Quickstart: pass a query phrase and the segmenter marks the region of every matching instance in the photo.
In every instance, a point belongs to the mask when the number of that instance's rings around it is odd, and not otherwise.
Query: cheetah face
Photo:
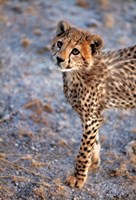
[[[71,27],[67,22],[61,21],[58,24],[57,29],[56,36],[52,42],[52,47],[51,47],[53,55],[53,61],[58,67],[61,71],[82,70],[86,70],[90,69],[93,64],[94,57],[98,54],[100,50],[103,46],[103,41],[101,37],[97,35],[91,35],[87,32]]]

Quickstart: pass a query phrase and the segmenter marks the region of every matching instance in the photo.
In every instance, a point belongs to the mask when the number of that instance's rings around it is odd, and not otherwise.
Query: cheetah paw
[[[67,181],[68,185],[73,188],[73,187],[82,188],[84,185],[86,181],[86,177],[84,178],[80,178],[76,177],[73,173],[73,175],[68,176]]]

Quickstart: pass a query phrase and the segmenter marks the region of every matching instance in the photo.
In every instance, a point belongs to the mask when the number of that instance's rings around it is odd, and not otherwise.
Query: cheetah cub
[[[103,110],[112,107],[126,109],[136,108],[136,44],[135,46],[118,50],[106,52],[102,51],[103,45],[103,39],[98,35],[92,35],[85,31],[72,27],[66,21],[60,21],[57,26],[56,35],[52,42],[52,46],[53,60],[54,62],[62,72],[63,76],[64,89],[64,93],[68,101],[79,115],[81,119],[83,130],[83,134],[79,152],[77,156],[74,173],[67,178],[68,184],[72,187],[82,188],[86,181],[89,168],[97,168],[100,164],[100,146],[98,130],[103,120],[102,114]]]

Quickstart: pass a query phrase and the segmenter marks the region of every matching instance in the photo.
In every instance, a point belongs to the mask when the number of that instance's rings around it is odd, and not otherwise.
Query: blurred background
[[[126,113],[109,111],[105,113],[105,120],[100,132],[100,137],[102,145],[102,165],[100,169],[97,173],[90,173],[88,181],[83,190],[72,190],[64,184],[65,176],[71,172],[79,146],[82,132],[79,118],[72,110],[63,95],[61,73],[57,71],[51,60],[50,45],[51,41],[55,34],[57,24],[59,20],[65,20],[73,25],[87,30],[94,34],[99,34],[104,38],[105,48],[110,49],[122,48],[136,44],[136,0],[130,0],[42,0],[0,0],[0,199],[4,200],[13,199],[54,199],[79,200],[96,199],[100,200],[119,199],[134,200],[136,195],[136,156],[133,150],[136,148],[136,113]]]

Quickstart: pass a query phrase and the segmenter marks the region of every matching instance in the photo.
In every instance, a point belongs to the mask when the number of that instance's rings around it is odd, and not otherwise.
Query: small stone
[[[30,46],[31,42],[32,43],[30,39],[28,38],[23,38],[21,41],[22,46],[26,48],[26,47]]]

